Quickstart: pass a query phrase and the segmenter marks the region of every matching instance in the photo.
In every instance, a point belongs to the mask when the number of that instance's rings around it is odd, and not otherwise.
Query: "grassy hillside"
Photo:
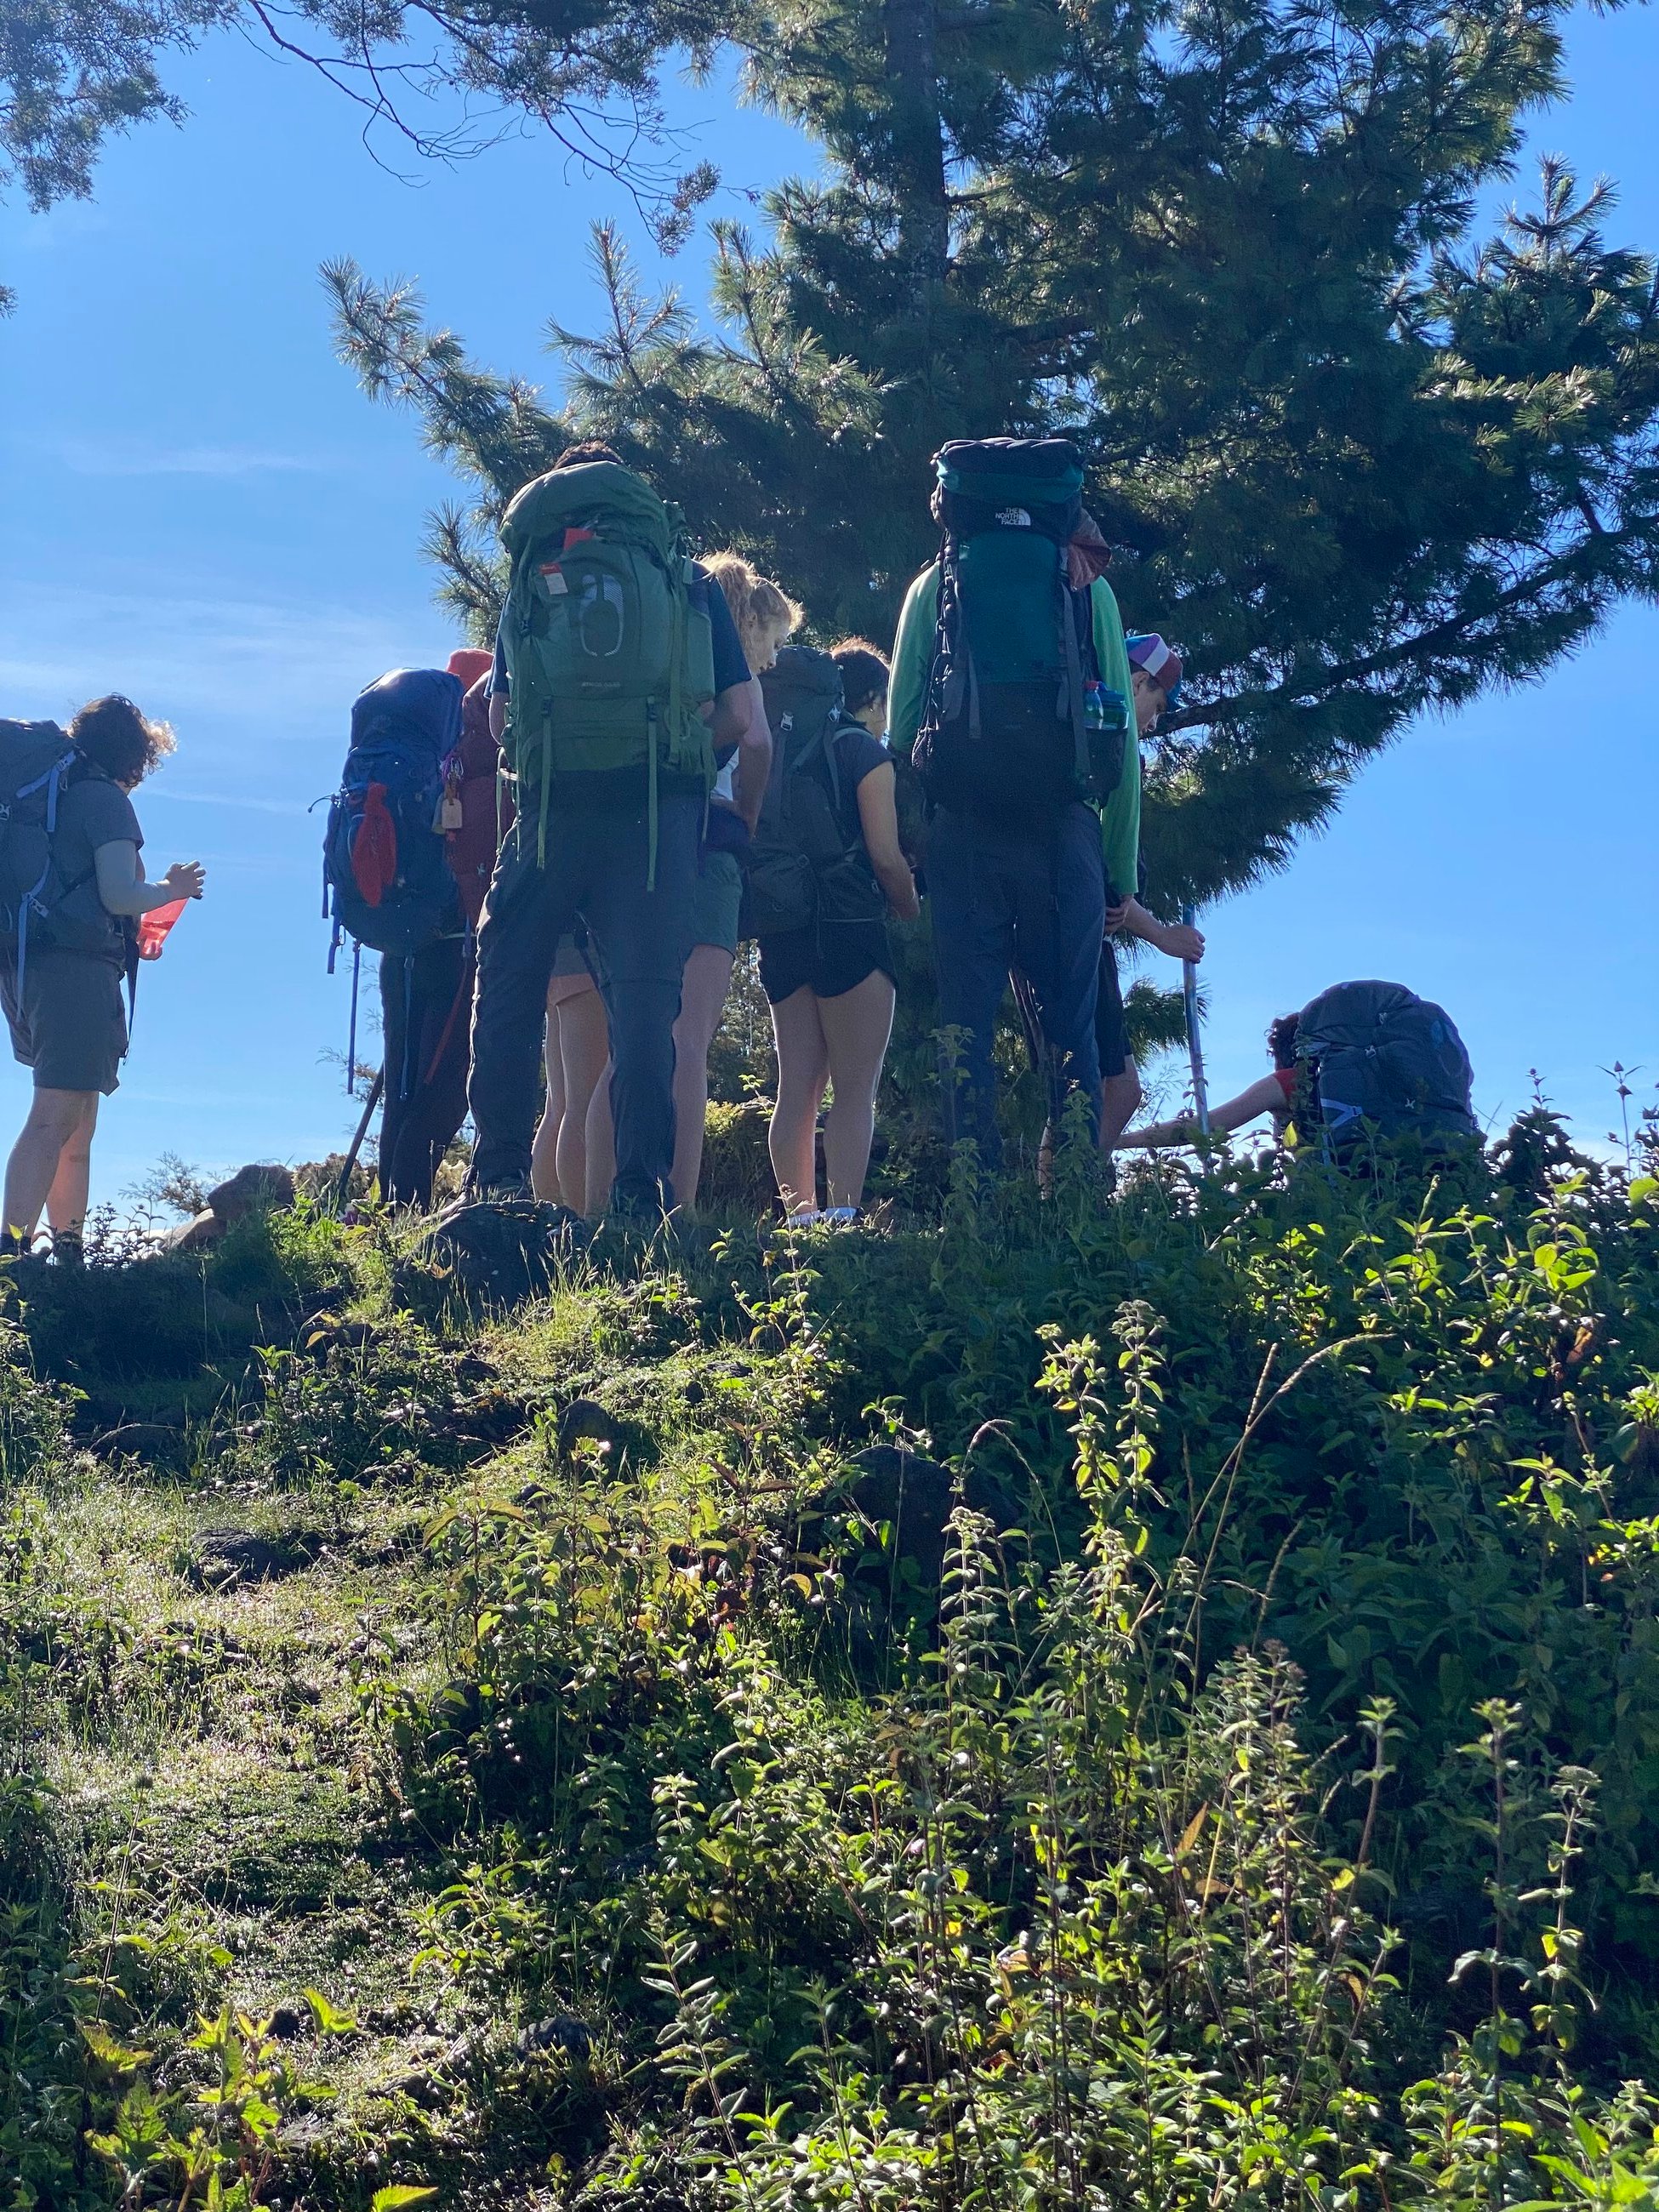
[[[536,1302],[480,1316],[406,1232],[301,1210],[245,1224],[211,1256],[13,1277],[0,1409],[0,2204],[562,2207],[1371,2207],[1638,2203],[1658,2195],[1659,1938],[1659,1190],[1577,1159],[1542,1112],[1463,1182],[1354,1184],[1246,1159],[1208,1177],[1150,1171],[1111,1205],[1085,1189],[979,1200],[959,1180],[936,1221],[791,1242],[749,1224],[647,1248],[602,1239]]]

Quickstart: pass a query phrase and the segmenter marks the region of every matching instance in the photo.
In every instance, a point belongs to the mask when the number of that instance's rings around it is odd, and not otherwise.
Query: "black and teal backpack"
[[[861,838],[848,839],[836,738],[856,724],[843,713],[842,671],[828,653],[810,647],[785,646],[760,678],[773,744],[772,771],[745,862],[745,886],[740,927],[744,936],[763,939],[818,924],[867,921],[880,916],[885,905]]]
[[[1079,799],[1103,799],[1118,784],[1123,768],[1128,702],[1103,690],[1095,663],[1091,594],[1068,584],[1066,548],[1082,514],[1083,469],[1076,447],[1067,439],[998,439],[949,442],[936,457],[941,542],[935,643],[915,758],[933,803],[1006,817],[1047,813]]]
[[[1334,986],[1309,1003],[1298,1018],[1295,1045],[1298,1081],[1295,1112],[1298,1136],[1337,1164],[1348,1164],[1379,1141],[1407,1139],[1434,1151],[1480,1137],[1471,1105],[1472,1063],[1455,1027],[1442,1008],[1395,983],[1362,980]]]
[[[535,820],[541,850],[550,793],[580,802],[631,798],[647,788],[653,826],[659,781],[707,793],[715,775],[709,732],[700,711],[714,696],[713,650],[705,585],[695,577],[680,516],[631,471],[617,463],[593,462],[551,471],[520,489],[506,510],[501,534],[513,566],[501,633],[512,690],[502,754],[517,782],[520,835],[526,819]]]

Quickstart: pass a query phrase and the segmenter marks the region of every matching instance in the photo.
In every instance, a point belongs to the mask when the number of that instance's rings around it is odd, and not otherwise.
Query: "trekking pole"
[[[1198,1004],[1196,963],[1189,960],[1182,962],[1182,993],[1195,1114],[1200,1133],[1207,1138],[1211,1132]],[[1194,926],[1195,909],[1190,902],[1183,906],[1181,917],[1185,927]]]
[[[384,1088],[385,1066],[374,1076],[368,1099],[348,1153],[336,1190],[336,1209],[343,1209],[346,1202],[351,1175],[354,1170],[371,1120]]]

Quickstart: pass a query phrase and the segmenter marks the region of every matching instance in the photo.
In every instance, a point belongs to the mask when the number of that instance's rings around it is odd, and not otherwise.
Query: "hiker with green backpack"
[[[1129,732],[1133,683],[1116,599],[1095,561],[1079,572],[1073,545],[1084,522],[1082,460],[1069,440],[955,441],[936,455],[933,512],[943,532],[939,556],[910,586],[897,629],[889,708],[893,750],[911,753],[927,789],[929,811],[927,860],[941,1022],[961,1059],[945,1072],[946,1134],[974,1139],[987,1170],[1000,1165],[992,1052],[996,1019],[1012,970],[1029,980],[1044,1042],[1054,1126],[1068,1097],[1081,1096],[1091,1129],[1098,1130],[1100,1069],[1095,1025],[1105,920],[1138,886],[1140,798],[1139,755]]]
[[[16,1059],[33,1073],[32,1108],[7,1163],[1,1231],[7,1255],[26,1255],[44,1209],[58,1261],[79,1260],[88,1197],[90,1151],[100,1098],[115,1091],[129,1035],[121,983],[133,984],[140,948],[139,919],[203,894],[205,874],[200,862],[175,863],[159,883],[146,880],[140,857],[143,839],[129,794],[175,747],[172,730],[145,717],[128,698],[114,694],[84,705],[65,731],[51,722],[0,721],[0,990]]]
[[[528,1200],[538,1073],[549,983],[560,939],[580,921],[591,945],[609,1016],[617,1169],[610,1200],[612,1212],[647,1221],[672,1208],[674,1027],[690,937],[699,842],[717,763],[749,726],[749,673],[723,600],[690,557],[683,520],[606,446],[574,445],[508,504],[501,531],[513,567],[491,681],[490,719],[513,787],[516,817],[496,863],[479,933],[470,1097],[477,1138],[468,1196],[488,1200]]]

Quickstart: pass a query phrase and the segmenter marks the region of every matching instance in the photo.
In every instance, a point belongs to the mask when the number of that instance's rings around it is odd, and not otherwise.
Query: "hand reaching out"
[[[161,886],[167,893],[169,900],[183,898],[200,898],[204,893],[205,873],[204,866],[197,860],[187,863],[173,863],[161,880]]]

